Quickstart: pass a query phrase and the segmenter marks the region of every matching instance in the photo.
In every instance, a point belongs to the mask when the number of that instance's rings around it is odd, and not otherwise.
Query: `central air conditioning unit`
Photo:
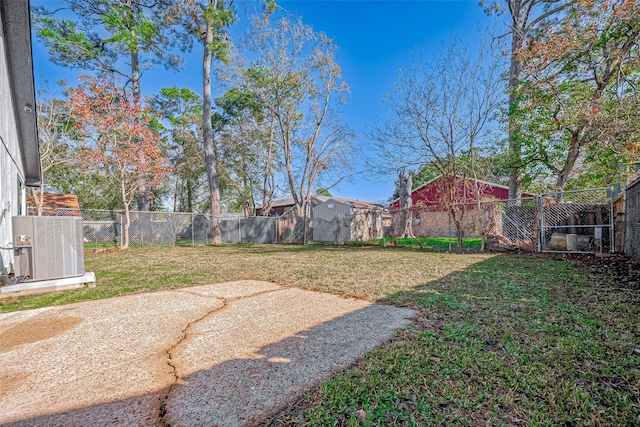
[[[47,280],[81,276],[85,274],[83,232],[82,217],[34,216],[14,216],[12,221],[14,240],[13,244],[14,252],[14,268],[16,276],[22,275],[26,276],[31,280]]]

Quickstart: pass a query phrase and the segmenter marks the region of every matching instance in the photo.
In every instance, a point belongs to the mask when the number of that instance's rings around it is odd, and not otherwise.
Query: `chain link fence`
[[[640,258],[640,180],[638,180],[633,183],[625,190],[624,199],[624,205],[622,209],[626,226],[624,228],[624,249],[627,254],[636,258]]]
[[[227,215],[220,218],[212,218],[210,214],[169,212],[146,212],[130,211],[129,245],[133,247],[140,246],[190,246],[211,243],[214,224],[220,227],[223,243],[305,243],[312,240],[311,220],[300,217],[252,217],[246,218],[240,214]],[[125,213],[121,210],[101,210],[56,208],[52,209],[43,208],[42,214],[48,216],[79,216],[83,217],[84,233],[84,242],[87,247],[122,246],[125,223]],[[37,215],[37,209],[30,206],[28,215]]]
[[[612,188],[600,188],[585,190],[567,191],[560,193],[549,193],[541,194],[539,201],[539,214],[540,215],[538,249],[541,252],[601,253],[614,251],[614,224]]]
[[[318,243],[404,246],[435,251],[473,252],[485,249],[495,251],[537,251],[588,252],[611,251],[614,238],[611,193],[610,189],[591,190],[544,194],[539,197],[513,200],[491,200],[479,202],[417,206],[407,210],[362,210],[346,215],[338,215],[332,219],[310,218],[294,216],[264,217],[245,217],[240,214],[232,214],[217,218],[200,213],[146,212],[130,211],[129,246],[191,246],[211,243],[214,226],[219,226],[223,243],[286,243],[299,244]],[[58,208],[42,210],[44,215],[82,216],[84,224],[84,239],[86,247],[122,246],[125,221],[124,211],[118,210],[79,210]],[[36,215],[36,208],[29,208],[29,215]],[[640,184],[635,198],[640,200]]]
[[[398,209],[391,210],[391,226],[386,234],[395,245],[404,245],[407,240],[402,238],[403,235],[411,235],[410,246],[442,251],[470,252],[484,250],[516,250],[533,251],[535,247],[537,214],[534,197],[515,200],[488,200],[479,202],[442,204],[414,207],[408,210]],[[407,231],[406,223],[411,224]]]

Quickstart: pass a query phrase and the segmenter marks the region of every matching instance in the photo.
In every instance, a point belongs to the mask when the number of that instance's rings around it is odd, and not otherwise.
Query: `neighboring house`
[[[383,237],[382,207],[373,203],[332,197],[319,204],[312,209],[313,227],[313,241],[329,241],[339,243],[347,241],[369,241]]]
[[[290,214],[293,210],[295,206],[294,198],[288,198],[286,199],[275,200],[271,202],[271,207],[269,211],[268,216],[280,216]],[[312,195],[311,198],[311,209],[328,199],[330,197],[319,195]],[[262,206],[256,208],[255,216],[262,216]]]
[[[435,207],[443,205],[444,196],[447,189],[447,183],[442,174],[412,191],[412,207]],[[508,187],[501,185],[479,180],[477,181],[481,200],[506,200],[510,197]],[[456,191],[459,202],[476,202],[476,188],[474,179],[456,177]],[[390,205],[390,210],[399,209],[399,199],[395,199]],[[526,198],[535,197],[532,195],[524,192],[521,197]],[[447,208],[443,206],[443,210]]]
[[[441,175],[412,191],[412,205],[414,209],[412,215],[412,231],[416,237],[448,237],[455,236],[455,226],[446,203],[446,196],[448,188],[448,181]],[[455,201],[466,204],[466,209],[459,208],[457,213],[463,237],[479,237],[486,233],[501,234],[503,228],[501,208],[495,203],[484,204],[479,212],[473,203],[477,201],[476,186],[476,180],[456,176],[455,185]],[[494,183],[478,180],[477,183],[481,201],[500,200],[508,200],[508,187]],[[389,211],[393,218],[392,233],[398,235],[402,233],[406,219],[405,212],[400,210],[398,198],[390,204]],[[523,193],[522,198],[533,198],[531,194]]]
[[[42,215],[53,216],[81,216],[78,199],[76,195],[66,194],[60,195],[48,193],[44,193],[39,197],[42,197]],[[37,207],[32,195],[27,195],[27,206],[31,215],[37,214]]]
[[[26,215],[26,186],[38,186],[41,180],[41,166],[37,132],[34,82],[31,50],[30,7],[28,0],[0,0],[0,247],[7,248],[12,245],[12,215]],[[14,257],[12,250],[0,249],[0,272],[5,275],[11,271]]]

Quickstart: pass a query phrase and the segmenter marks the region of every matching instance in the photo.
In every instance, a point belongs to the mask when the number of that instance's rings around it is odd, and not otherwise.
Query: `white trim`
[[[27,197],[26,192],[26,187],[23,179],[21,179],[19,188],[20,194],[21,211],[24,216],[28,215],[27,205],[26,200]]]

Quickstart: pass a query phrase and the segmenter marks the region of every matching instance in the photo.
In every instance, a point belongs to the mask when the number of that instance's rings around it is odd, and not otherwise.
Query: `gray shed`
[[[342,244],[348,241],[367,241],[383,238],[382,217],[382,208],[378,205],[362,201],[337,198],[330,198],[312,209],[313,227],[313,240],[317,242],[332,242]]]

